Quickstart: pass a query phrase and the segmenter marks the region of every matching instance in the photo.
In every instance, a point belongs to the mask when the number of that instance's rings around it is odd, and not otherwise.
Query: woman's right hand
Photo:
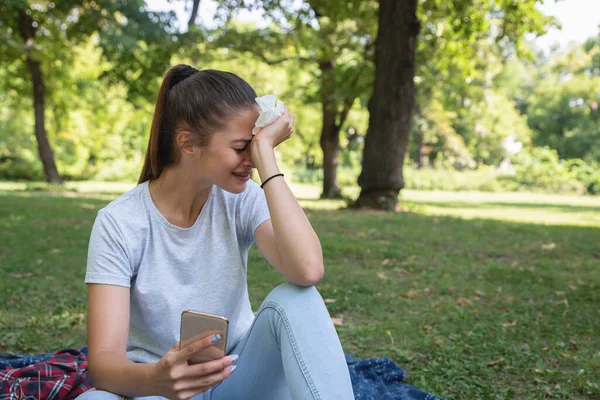
[[[204,392],[229,377],[235,367],[232,366],[234,355],[227,356],[220,359],[208,362],[189,365],[187,360],[207,348],[214,345],[211,341],[212,335],[194,342],[179,350],[179,341],[154,365],[152,381],[156,387],[157,394],[170,399],[187,400],[200,393]]]

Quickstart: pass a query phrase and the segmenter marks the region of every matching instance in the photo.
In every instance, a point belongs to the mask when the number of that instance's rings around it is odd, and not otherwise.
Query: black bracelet
[[[266,179],[260,186],[262,189],[263,187],[267,182],[273,178],[277,177],[278,176],[282,176],[283,178],[284,174],[283,173],[280,173],[276,174]]]

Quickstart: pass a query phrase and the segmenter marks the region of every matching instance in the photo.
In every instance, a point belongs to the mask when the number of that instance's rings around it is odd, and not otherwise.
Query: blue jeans
[[[272,290],[263,302],[250,329],[232,350],[231,354],[238,354],[237,368],[231,376],[209,390],[194,397],[193,400],[227,400],[231,399],[258,400],[314,399],[319,400],[349,400],[354,398],[349,372],[343,351],[338,337],[322,298],[314,286],[304,288],[286,282]],[[93,390],[80,395],[76,400],[117,400],[123,397],[105,391]],[[162,399],[161,397],[152,396],[135,399],[153,400]]]

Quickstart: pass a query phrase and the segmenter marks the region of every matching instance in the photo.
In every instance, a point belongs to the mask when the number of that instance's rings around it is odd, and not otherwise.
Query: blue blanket
[[[403,382],[405,374],[403,369],[388,358],[371,358],[358,360],[346,353],[346,359],[349,369],[356,400],[444,400],[439,397],[425,392]],[[48,360],[52,354],[27,355],[0,353],[0,370],[10,367],[19,368],[42,361]],[[87,355],[87,346],[79,350]]]

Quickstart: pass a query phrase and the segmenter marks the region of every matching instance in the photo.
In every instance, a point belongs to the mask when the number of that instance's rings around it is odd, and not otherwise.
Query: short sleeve
[[[254,243],[254,234],[257,228],[264,222],[270,219],[270,215],[266,199],[264,192],[256,182],[249,180],[240,206],[240,213],[242,224],[242,235],[248,247]]]
[[[104,210],[100,210],[97,216],[93,226],[88,249],[87,269],[85,279],[85,283],[92,283],[107,284],[130,287],[133,275],[133,271],[127,249],[125,239],[115,220]]]

